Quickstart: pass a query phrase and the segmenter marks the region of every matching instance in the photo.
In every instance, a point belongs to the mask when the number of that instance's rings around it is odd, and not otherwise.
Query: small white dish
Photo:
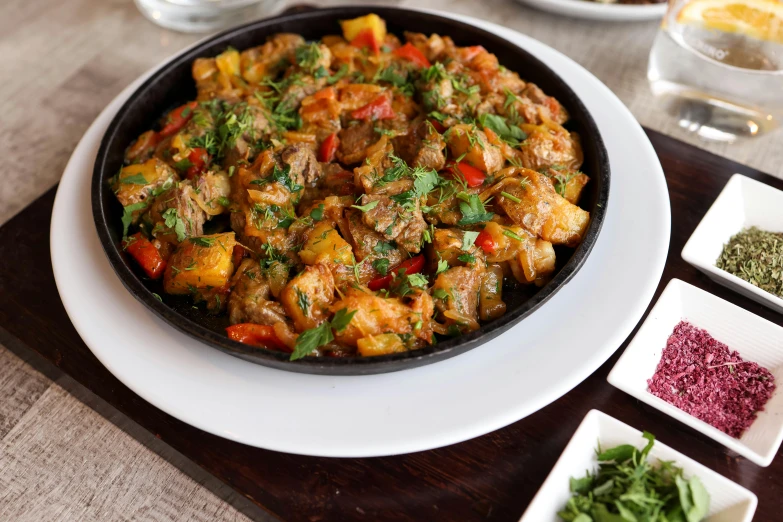
[[[537,9],[557,15],[583,19],[617,22],[650,21],[660,21],[666,13],[667,3],[647,4],[638,5],[634,4],[605,3],[587,0],[516,0],[520,3],[526,4]]]
[[[568,482],[571,477],[582,478],[587,470],[597,471],[596,449],[599,442],[604,449],[623,444],[630,444],[641,449],[647,444],[640,431],[598,410],[590,410],[576,431],[545,481],[521,518],[520,522],[562,522],[556,513],[563,509],[571,495]],[[682,469],[686,480],[697,475],[710,496],[710,507],[708,515],[702,522],[750,522],[756,509],[758,500],[754,493],[656,440],[648,458],[649,462],[672,461]]]
[[[713,439],[758,465],[766,467],[771,463],[783,440],[783,328],[698,288],[677,279],[672,279],[637,333],[607,377],[609,383],[647,404],[654,407]],[[712,337],[738,352],[743,360],[755,362],[766,368],[773,374],[777,389],[752,424],[739,439],[732,437],[676,407],[649,392],[647,382],[654,374],[668,339],[676,325],[683,320],[707,331]]]
[[[783,312],[783,299],[761,289],[715,266],[724,246],[732,237],[743,229],[754,226],[768,231],[783,232],[783,192],[768,185],[739,174],[734,174],[692,234],[681,253],[683,259],[704,273],[714,281],[778,312]]]

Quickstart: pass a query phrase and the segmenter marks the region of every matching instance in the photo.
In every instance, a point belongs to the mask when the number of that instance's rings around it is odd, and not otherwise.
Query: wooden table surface
[[[3,227],[0,236],[14,246],[0,263],[0,344],[0,377],[0,520],[269,520],[273,513],[288,520],[466,519],[517,520],[586,411],[596,406],[639,428],[651,429],[665,442],[757,492],[762,500],[756,520],[776,520],[780,500],[773,495],[783,487],[781,461],[765,470],[727,453],[723,448],[608,386],[603,379],[617,355],[569,395],[525,420],[490,435],[448,448],[402,457],[357,460],[311,459],[252,449],[203,434],[150,407],[108,375],[76,337],[54,292],[48,257],[49,193],[20,220]],[[0,186],[0,224],[7,220],[56,183],[73,148],[94,117],[132,78],[199,37],[161,30],[143,19],[129,0],[76,0],[71,2],[7,0],[0,5],[0,48],[6,52],[0,72],[1,146],[4,185]],[[783,178],[781,135],[727,145],[702,142],[689,135],[650,97],[645,78],[646,57],[656,30],[655,23],[613,24],[564,19],[523,8],[510,0],[409,0],[379,3],[445,9],[495,21],[528,34],[564,52],[596,74],[624,101],[643,124]],[[673,202],[673,241],[663,283],[676,275],[779,323],[773,313],[713,285],[680,260],[678,251],[730,174],[736,171],[759,174],[654,134],[652,138],[663,159]],[[242,465],[224,466],[232,457]]]

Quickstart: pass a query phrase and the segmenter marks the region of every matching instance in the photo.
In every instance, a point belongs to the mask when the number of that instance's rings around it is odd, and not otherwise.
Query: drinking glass
[[[758,136],[779,127],[783,118],[783,0],[670,0],[668,10],[652,48],[648,68],[648,78],[653,93],[664,100],[670,111],[678,115],[680,126],[709,139],[734,142],[738,137]]]
[[[185,32],[208,32],[263,16],[271,15],[283,4],[285,0],[134,0],[137,6],[144,16],[157,24],[170,29]]]

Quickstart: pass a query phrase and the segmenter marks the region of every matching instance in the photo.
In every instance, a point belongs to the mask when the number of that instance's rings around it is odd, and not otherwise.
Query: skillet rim
[[[365,375],[391,372],[426,365],[458,355],[486,343],[528,317],[560,290],[583,266],[601,231],[606,213],[610,186],[610,171],[608,154],[594,119],[576,94],[564,80],[536,57],[514,43],[475,26],[437,14],[395,7],[369,6],[344,6],[291,13],[255,21],[222,31],[179,52],[156,70],[125,102],[111,121],[101,141],[93,171],[91,194],[93,217],[101,244],[113,269],[127,290],[156,315],[178,330],[225,353],[265,366],[292,372],[325,375]],[[195,57],[212,55],[216,49],[229,45],[229,41],[247,33],[257,32],[259,44],[266,35],[279,31],[270,28],[279,25],[305,24],[314,20],[320,23],[359,16],[373,12],[385,19],[415,17],[451,27],[449,34],[468,33],[473,41],[491,50],[499,47],[516,56],[529,67],[532,63],[539,71],[539,77],[530,79],[528,74],[519,74],[539,84],[543,78],[562,92],[556,96],[575,120],[576,114],[582,127],[583,150],[588,151],[587,144],[592,145],[591,151],[599,172],[590,172],[592,184],[596,185],[590,223],[583,240],[553,278],[533,295],[498,319],[484,325],[478,330],[417,350],[381,356],[340,358],[320,357],[306,357],[296,361],[288,361],[289,354],[250,346],[235,341],[189,318],[158,299],[126,262],[112,235],[110,223],[120,221],[109,210],[112,202],[107,200],[110,192],[105,181],[118,169],[109,167],[109,151],[117,134],[136,103],[155,90],[155,84],[184,63],[191,63]]]

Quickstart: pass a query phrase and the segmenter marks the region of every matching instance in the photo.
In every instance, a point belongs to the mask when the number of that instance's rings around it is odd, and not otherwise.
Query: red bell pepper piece
[[[395,117],[395,114],[391,105],[391,100],[389,96],[385,95],[382,95],[371,102],[364,106],[352,111],[351,115],[353,119],[364,120],[370,119],[374,121],[377,120],[391,119]]]
[[[431,63],[419,49],[409,42],[401,47],[394,50],[393,53],[394,55],[407,60],[421,67],[430,67]]]
[[[202,148],[193,148],[189,154],[188,159],[191,165],[187,168],[186,175],[187,179],[193,179],[202,173],[210,159],[209,155],[206,149]]]
[[[433,118],[429,118],[428,120],[432,125],[435,130],[439,133],[442,134],[445,132],[446,128],[442,123],[437,120]]]
[[[360,31],[357,35],[350,43],[352,46],[360,48],[368,47],[375,55],[378,55],[380,51],[380,42],[378,42],[372,29],[366,28]]]
[[[456,163],[452,162],[448,167],[455,176],[459,176],[464,180],[468,187],[474,188],[482,185],[486,178],[486,174],[480,170],[464,161]]]
[[[130,256],[134,258],[150,279],[159,279],[165,270],[166,264],[157,248],[148,239],[139,232],[129,237],[123,244],[123,248]]]
[[[482,230],[476,238],[474,243],[479,246],[485,253],[490,254],[494,253],[497,250],[498,244],[486,230]]]
[[[128,149],[125,156],[130,160],[134,160],[145,155],[157,146],[161,139],[160,135],[154,131],[150,130],[141,134],[133,144]]]
[[[319,152],[318,161],[327,163],[334,161],[336,152],[339,145],[339,139],[336,133],[331,133],[322,143]]]
[[[198,106],[198,102],[193,101],[181,106],[173,110],[167,115],[164,126],[161,130],[159,134],[164,137],[170,136],[182,129],[192,116],[194,111]]]
[[[292,352],[276,335],[272,326],[249,323],[241,323],[227,327],[226,331],[229,338],[236,341],[253,346],[287,352]]]
[[[374,279],[369,282],[368,286],[371,290],[376,291],[383,289],[388,289],[394,277],[402,270],[404,270],[405,275],[409,275],[419,273],[423,268],[425,263],[425,259],[423,255],[417,255],[401,263],[393,269],[385,276]]]

